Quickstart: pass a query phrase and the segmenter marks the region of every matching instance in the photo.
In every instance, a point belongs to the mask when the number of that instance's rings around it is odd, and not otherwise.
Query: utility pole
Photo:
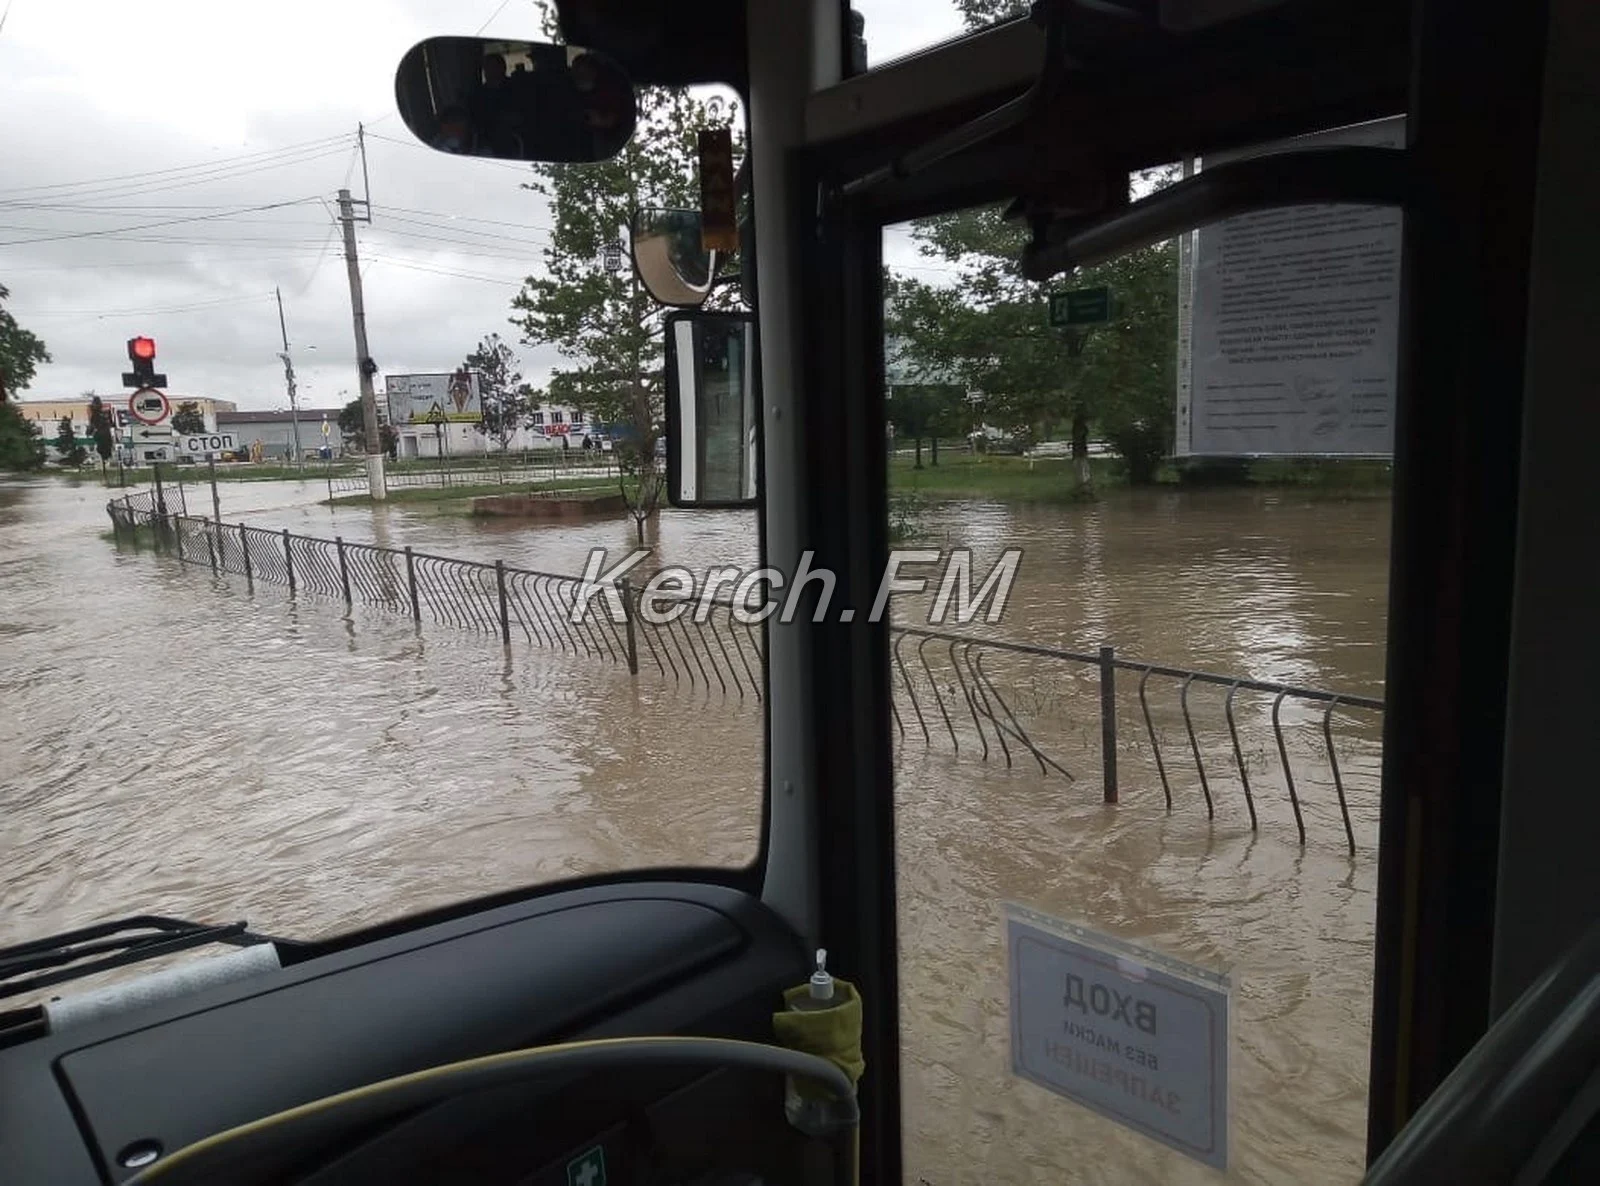
[[[297,465],[303,472],[303,452],[299,425],[297,403],[297,391],[287,337],[283,306],[280,289],[275,288],[280,322],[283,350],[280,356],[284,364],[287,393],[290,405],[295,457]]]
[[[351,296],[353,322],[362,406],[369,493],[374,501],[386,500],[384,461],[373,381],[376,365],[370,357],[367,340],[361,278],[357,253],[352,199],[349,189],[340,189],[338,198]]]

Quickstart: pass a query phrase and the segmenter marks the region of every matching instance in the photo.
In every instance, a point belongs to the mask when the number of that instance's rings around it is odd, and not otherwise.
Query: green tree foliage
[[[1176,243],[1157,245],[1040,285],[1022,279],[1017,263],[1029,236],[1026,225],[1003,218],[1003,206],[985,206],[918,221],[912,231],[922,254],[951,266],[961,277],[954,285],[937,285],[894,277],[886,284],[888,329],[902,341],[911,376],[925,380],[954,379],[980,395],[978,406],[985,422],[1025,442],[1068,428],[1084,480],[1090,432],[1098,433],[1123,457],[1132,481],[1149,481],[1174,442],[1177,262]],[[1048,296],[1052,291],[1108,286],[1115,302],[1112,321],[1102,326],[1062,330],[1048,325]],[[955,0],[969,32],[1028,12],[1027,0]],[[1137,180],[1136,189],[1158,187],[1176,178],[1166,169]]]
[[[1006,19],[1027,15],[1031,7],[1028,0],[954,0],[955,9],[961,13],[966,30],[972,32]]]
[[[1001,207],[989,205],[920,221],[912,231],[923,255],[950,263],[962,276],[958,285],[937,285],[896,277],[888,288],[887,326],[902,340],[910,369],[915,376],[949,375],[980,395],[984,421],[1022,439],[1038,439],[1070,426],[1074,456],[1084,463],[1092,427],[1124,458],[1133,481],[1148,481],[1171,446],[1174,420],[1176,329],[1176,244],[1171,242],[1129,253],[1109,262],[1042,285],[1024,280],[1016,266],[1027,237],[1026,227],[1004,220]],[[1061,330],[1048,325],[1048,295],[1057,289],[1108,286],[1114,299],[1113,320],[1102,326]]]
[[[180,434],[201,433],[205,431],[204,417],[197,401],[181,401],[170,418],[173,431]]]
[[[626,232],[636,208],[698,208],[698,131],[733,123],[737,139],[742,118],[733,105],[698,98],[686,90],[649,88],[639,91],[639,121],[631,142],[612,160],[580,165],[537,165],[531,189],[549,199],[552,231],[540,274],[529,276],[512,303],[512,320],[526,346],[553,345],[569,365],[557,368],[533,401],[576,406],[613,438],[622,492],[636,520],[639,543],[644,544],[644,524],[658,504],[665,485],[655,451],[663,419],[662,329],[666,310],[656,304],[637,279],[627,257]],[[717,290],[718,303],[728,303],[732,287]]]
[[[114,422],[113,415],[98,395],[88,391],[88,421],[89,433],[94,442],[95,452],[99,455],[103,474],[114,451],[113,426]]]
[[[482,415],[476,429],[499,442],[501,452],[505,451],[512,436],[529,421],[531,388],[523,382],[516,353],[496,334],[490,333],[465,357],[464,368],[478,373]]]
[[[340,411],[337,418],[337,426],[348,449],[364,455],[367,451],[365,441],[365,425],[362,400],[357,398],[348,402]],[[380,427],[380,437],[383,451],[393,456],[398,438],[398,432],[389,425],[383,423]]]
[[[915,469],[922,469],[922,444],[924,437],[933,441],[932,464],[937,465],[938,453],[937,444],[940,437],[963,436],[968,431],[969,405],[964,387],[957,384],[933,383],[894,384],[888,390],[887,415],[898,437],[910,437],[915,443]]]
[[[87,451],[79,444],[71,416],[63,415],[58,422],[58,432],[53,444],[59,456],[58,461],[63,467],[80,468],[87,459]]]
[[[15,402],[0,402],[0,471],[26,471],[36,469],[44,464],[46,457],[44,444],[34,424],[26,420]]]
[[[11,313],[4,308],[3,302],[9,298],[9,290],[0,283],[0,403],[13,400],[29,385],[35,374],[37,365],[50,362],[51,358],[43,342],[34,334],[20,327]]]

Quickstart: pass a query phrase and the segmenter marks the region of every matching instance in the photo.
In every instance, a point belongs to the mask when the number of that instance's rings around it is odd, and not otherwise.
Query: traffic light
[[[167,384],[167,377],[154,371],[156,344],[152,338],[140,336],[127,340],[127,354],[133,369],[122,376],[124,386],[136,388],[164,388]]]

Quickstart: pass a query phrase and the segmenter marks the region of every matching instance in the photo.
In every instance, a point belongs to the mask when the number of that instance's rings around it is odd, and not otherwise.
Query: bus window
[[[1262,457],[1180,455],[1180,400],[1204,370],[1186,349],[1195,324],[1195,242],[1166,241],[1041,285],[1020,280],[1015,264],[1026,232],[985,206],[885,229],[889,533],[901,576],[927,579],[892,602],[905,1180],[1208,1182],[1213,1180],[1351,1182],[1364,1166],[1389,520],[1388,461],[1335,455]],[[1177,165],[1135,180],[1145,190],[1178,177]],[[1019,956],[1019,934],[1040,953]]]

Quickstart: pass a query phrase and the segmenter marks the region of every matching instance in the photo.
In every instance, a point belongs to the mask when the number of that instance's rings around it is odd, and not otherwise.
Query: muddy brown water
[[[548,878],[656,863],[742,864],[756,853],[761,810],[762,705],[556,654],[338,605],[111,546],[99,487],[40,481],[0,484],[0,698],[10,730],[0,754],[0,943],[134,911],[249,921],[269,934],[318,935]],[[1339,756],[1357,850],[1349,853],[1315,712],[1290,702],[1283,711],[1308,838],[1299,844],[1264,697],[1237,700],[1243,754],[1234,755],[1219,689],[1194,689],[1190,702],[1207,783],[1203,792],[1172,683],[1150,689],[1152,716],[1174,803],[1169,811],[1129,672],[1118,676],[1120,804],[1101,803],[1098,690],[1093,670],[1054,659],[993,657],[984,672],[1036,745],[1074,778],[1041,770],[1016,744],[1008,767],[993,734],[952,713],[958,752],[939,726],[925,736],[901,692],[896,787],[906,1169],[908,1182],[1350,1182],[1360,1177],[1374,909],[1378,715],[1339,715]],[[1001,622],[961,628],[1045,647],[1091,652],[1108,643],[1124,658],[1381,697],[1389,503],[1256,491],[1120,494],[1090,507],[1042,508],[964,502],[926,513],[917,544],[970,546],[981,564],[1009,545],[1025,548],[1011,604]],[[1010,1074],[1003,908],[1012,902],[1229,976],[1232,988],[1230,1169],[1222,1175]],[[626,550],[632,523],[482,524],[399,507],[327,509],[314,484],[226,484],[225,520],[577,574],[592,547]],[[705,566],[755,561],[756,527],[747,514],[664,513],[656,530],[659,561]],[[929,718],[928,682],[960,692],[937,656],[917,682]],[[896,617],[919,625],[927,598],[906,597]],[[1250,828],[1237,757],[1251,784],[1259,821]]]

